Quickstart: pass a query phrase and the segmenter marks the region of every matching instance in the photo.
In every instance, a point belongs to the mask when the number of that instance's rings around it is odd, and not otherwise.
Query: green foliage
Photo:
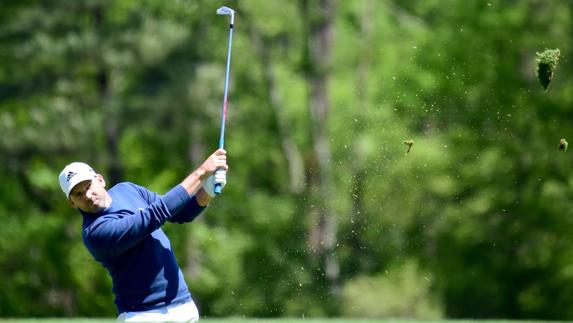
[[[403,264],[390,267],[383,273],[373,277],[365,276],[359,276],[347,282],[343,291],[343,305],[342,314],[347,317],[374,318],[424,319],[440,319],[443,315],[441,305],[437,297],[429,290],[432,283],[431,275],[421,272],[415,262],[409,260]]]
[[[322,20],[320,2],[283,2],[252,0],[227,3],[237,10],[230,86],[226,141],[230,167],[227,187],[198,220],[188,225],[165,225],[202,315],[274,317],[373,316],[573,319],[573,257],[572,218],[573,178],[569,170],[573,157],[554,148],[558,138],[572,138],[573,75],[570,61],[563,59],[559,82],[553,85],[551,95],[534,91],[537,81],[530,52],[544,47],[561,49],[538,55],[536,63],[549,63],[543,78],[548,87],[560,53],[571,53],[572,6],[567,2],[513,1],[412,0],[397,2],[373,1],[336,1],[331,61],[319,71],[309,65],[309,34]],[[73,160],[87,161],[107,178],[109,186],[125,179],[164,193],[198,165],[217,145],[228,32],[227,21],[214,13],[219,4],[210,1],[104,0],[32,2],[2,1],[0,37],[0,276],[0,316],[115,316],[109,278],[84,248],[80,237],[81,217],[66,205],[56,179],[61,167]],[[314,185],[321,175],[312,135],[316,122],[308,101],[319,73],[325,76],[330,107],[325,125],[330,150],[331,188]],[[333,206],[336,244],[331,251],[339,266],[339,276],[331,281],[311,241],[318,209],[328,201]],[[298,190],[292,181],[298,155],[302,171]],[[408,154],[405,139],[416,142]],[[328,188],[330,201],[318,198]]]

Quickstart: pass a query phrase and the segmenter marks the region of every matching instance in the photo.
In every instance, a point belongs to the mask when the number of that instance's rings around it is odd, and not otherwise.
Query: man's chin
[[[104,208],[101,207],[96,205],[91,205],[81,209],[83,210],[81,211],[88,213],[97,213],[101,212]]]

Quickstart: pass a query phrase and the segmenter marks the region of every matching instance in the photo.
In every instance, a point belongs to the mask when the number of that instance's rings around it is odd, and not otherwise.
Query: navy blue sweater
[[[167,221],[179,223],[189,222],[196,218],[204,209],[186,191],[182,186],[178,185],[162,196],[134,183],[118,183],[108,191],[112,198],[111,205],[98,214],[83,213],[82,237],[85,245],[94,258],[106,268],[111,276],[116,305],[119,313],[130,311],[141,311],[153,309],[166,305],[190,300],[191,296],[173,252],[168,238],[160,227]]]

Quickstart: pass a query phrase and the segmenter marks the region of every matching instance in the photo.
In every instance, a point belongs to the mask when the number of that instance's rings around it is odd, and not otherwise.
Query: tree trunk
[[[309,87],[309,103],[311,119],[311,134],[313,143],[312,162],[316,168],[310,170],[309,188],[312,208],[309,215],[310,221],[309,244],[312,252],[316,253],[322,264],[324,272],[331,286],[331,291],[336,294],[338,290],[339,264],[334,252],[337,240],[336,234],[337,230],[336,215],[331,201],[334,197],[331,162],[331,151],[328,134],[328,120],[330,105],[328,94],[328,81],[330,70],[330,60],[332,49],[332,39],[334,12],[334,0],[311,1],[301,0],[302,17],[305,21],[308,42],[305,51],[305,61],[303,66]]]
[[[290,191],[296,194],[301,193],[304,188],[304,168],[302,156],[293,139],[290,131],[291,127],[281,111],[285,108],[279,93],[279,90],[276,85],[276,78],[273,69],[272,60],[268,52],[264,47],[263,43],[268,44],[270,40],[263,40],[260,32],[251,26],[250,31],[251,39],[255,47],[256,52],[263,69],[264,82],[268,95],[269,104],[273,110],[277,122],[282,149],[287,159],[289,171],[289,183]]]

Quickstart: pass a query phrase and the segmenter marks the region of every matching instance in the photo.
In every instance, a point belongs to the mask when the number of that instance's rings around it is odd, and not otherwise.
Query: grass
[[[210,318],[200,320],[201,323],[447,323],[486,323],[519,322],[549,322],[545,321],[489,320],[419,320],[397,319],[350,319],[340,318],[332,319],[310,318],[284,318],[276,319],[234,318]],[[118,322],[114,319],[98,319],[76,318],[77,319],[63,318],[35,319],[31,318],[21,319],[4,319],[0,318],[0,323],[114,323]],[[558,321],[550,321],[554,323]]]

